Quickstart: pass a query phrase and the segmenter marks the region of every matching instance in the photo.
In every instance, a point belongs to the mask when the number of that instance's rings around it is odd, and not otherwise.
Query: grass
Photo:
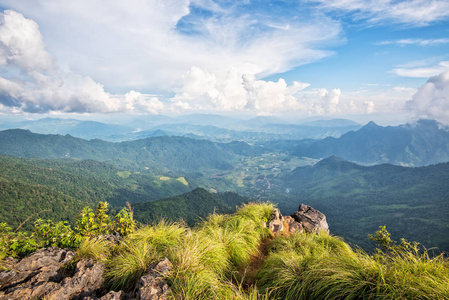
[[[171,298],[183,300],[196,299],[266,300],[288,299],[449,299],[449,262],[443,255],[431,256],[424,250],[419,250],[414,243],[403,242],[385,253],[379,252],[372,255],[351,247],[340,238],[326,234],[301,233],[273,236],[265,226],[275,207],[269,203],[250,203],[239,207],[233,215],[211,214],[194,228],[190,229],[184,225],[163,220],[151,225],[144,226],[123,238],[120,244],[116,245],[100,238],[84,238],[77,250],[76,259],[91,258],[105,263],[107,267],[105,277],[108,289],[131,291],[136,290],[138,281],[148,270],[151,265],[166,257],[172,262],[172,268],[165,278],[171,287]]]
[[[279,237],[274,240],[270,248],[270,254],[260,269],[257,275],[258,288],[269,295],[271,299],[449,299],[449,266],[447,260],[443,256],[439,256],[431,258],[426,251],[420,252],[409,248],[398,249],[391,253],[379,255],[370,255],[359,250],[353,251],[348,245],[338,238],[322,234],[295,234],[288,237]]]
[[[154,246],[146,241],[140,241],[128,240],[121,243],[118,253],[110,262],[106,275],[109,287],[113,290],[123,290],[128,291],[133,289],[140,278],[146,271],[149,265],[158,261],[161,257]]]
[[[258,292],[243,292],[242,285],[234,284],[239,277],[239,271],[250,263],[251,256],[255,254],[261,241],[268,233],[263,224],[273,210],[273,205],[264,203],[260,204],[253,203],[242,206],[234,215],[224,215],[212,214],[205,220],[170,253],[169,258],[175,267],[170,278],[174,299],[259,299]]]
[[[76,252],[76,260],[88,258],[92,258],[98,261],[105,262],[109,258],[114,247],[113,243],[103,239],[90,237],[85,237],[81,242]]]
[[[109,261],[106,276],[110,288],[114,290],[130,290],[135,287],[138,280],[147,270],[150,264],[155,263],[168,253],[168,249],[176,247],[181,241],[187,232],[186,228],[177,223],[170,223],[164,220],[162,220],[152,226],[146,226],[127,236],[118,247],[116,255]]]
[[[189,184],[185,178],[183,177],[178,177],[176,180],[180,182],[186,186],[187,186],[188,188]]]

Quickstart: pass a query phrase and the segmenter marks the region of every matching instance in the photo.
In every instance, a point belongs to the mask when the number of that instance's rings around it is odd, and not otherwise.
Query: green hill
[[[0,153],[20,157],[34,157],[54,159],[67,158],[80,159],[84,160],[88,159],[111,163],[118,167],[127,169],[131,168],[138,171],[150,169],[155,172],[194,173],[203,170],[227,170],[232,168],[232,163],[241,155],[251,155],[260,153],[261,149],[242,143],[221,144],[203,140],[199,140],[183,137],[171,137],[165,136],[148,138],[129,142],[114,143],[97,140],[88,141],[70,136],[34,134],[26,130],[15,129],[11,130],[0,131]]]
[[[206,217],[213,212],[220,213],[234,213],[236,206],[249,202],[249,198],[231,192],[221,193],[211,193],[202,188],[198,188],[190,192],[177,196],[167,198],[151,202],[138,203],[134,204],[134,215],[135,219],[143,223],[150,223],[162,219],[166,219],[174,221],[178,221],[181,219],[191,226],[201,219]]]
[[[449,163],[440,164],[417,168],[401,167],[387,164],[368,167],[355,164],[336,157],[330,157],[319,162],[313,166],[301,167],[283,176],[279,181],[278,192],[283,191],[282,195],[277,198],[283,211],[292,211],[299,202],[306,203],[324,212],[327,216],[333,232],[367,248],[366,235],[376,230],[379,225],[386,225],[394,237],[403,237],[421,242],[428,247],[438,247],[442,250],[449,250],[449,239],[446,233],[449,226],[449,184]]]
[[[82,161],[64,160],[26,159],[0,155],[0,179],[1,183],[0,212],[0,222],[6,222],[13,227],[17,226],[28,217],[42,210],[49,210],[30,220],[27,229],[37,217],[74,221],[73,211],[78,211],[85,205],[95,206],[99,201],[106,201],[110,203],[112,209],[120,209],[128,202],[132,203],[137,202],[150,201],[187,192],[196,187],[196,184],[189,179],[165,177],[160,175],[135,173],[119,169],[109,164],[90,160]]]

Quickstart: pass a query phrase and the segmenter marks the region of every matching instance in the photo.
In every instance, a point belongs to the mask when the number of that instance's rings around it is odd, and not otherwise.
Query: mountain
[[[427,247],[437,247],[441,250],[449,251],[449,240],[446,234],[446,229],[449,225],[447,217],[449,210],[449,163],[445,163],[417,168],[404,167],[387,164],[372,166],[362,166],[337,157],[329,157],[312,166],[300,167],[288,173],[284,174],[278,182],[280,186],[279,191],[284,191],[284,196],[278,195],[279,206],[284,211],[291,211],[299,202],[308,204],[326,213],[329,223],[333,225],[331,230],[337,234],[345,237],[363,247],[369,247],[366,240],[367,234],[373,232],[381,225],[386,225],[395,238],[403,237],[423,243]]]
[[[350,120],[344,119],[332,119],[328,120],[318,120],[301,123],[301,125],[315,127],[346,127],[355,126],[359,126],[361,125],[357,123]]]
[[[64,135],[68,134],[77,137],[89,140],[99,138],[112,141],[116,140],[117,138],[131,134],[135,130],[134,128],[121,125],[108,124],[94,121],[83,121],[74,119],[44,118],[34,121],[14,122],[4,123],[2,128],[7,129],[14,129],[18,128],[22,129],[29,130],[35,133],[46,134],[59,134]]]
[[[233,147],[226,144],[216,143],[204,140],[199,140],[183,137],[170,137],[166,136],[149,138],[133,141],[117,143],[106,142],[101,140],[92,140],[88,141],[67,135],[45,135],[35,134],[25,130],[6,130],[0,132],[0,153],[8,155],[23,157],[35,157],[55,159],[59,158],[90,159],[112,163],[116,166],[126,169],[132,168],[140,171],[151,170],[155,172],[172,172],[185,174],[214,169],[223,170],[232,168],[232,161],[237,158],[237,154],[232,151]],[[255,147],[248,147],[256,152],[261,151]]]
[[[135,173],[119,169],[109,164],[90,160],[84,161],[28,159],[18,158],[0,155],[0,222],[6,222],[11,226],[15,228],[28,217],[34,217],[26,224],[26,228],[31,228],[32,224],[36,218],[50,218],[54,220],[66,220],[72,223],[76,216],[72,213],[87,205],[94,206],[100,201],[107,201],[113,209],[121,209],[128,201],[132,204],[136,202],[151,201],[187,192],[196,187],[194,182],[183,177],[175,178],[153,174]],[[36,213],[42,211],[40,215],[32,216]]]
[[[421,120],[414,124],[409,124],[397,126],[389,126],[385,127],[379,126],[373,122],[370,122],[360,129],[356,131],[347,132],[338,138],[329,137],[312,143],[308,141],[304,143],[299,143],[293,151],[293,155],[315,158],[322,158],[334,155],[341,157],[348,160],[366,164],[376,164],[387,163],[410,166],[421,166],[449,161],[449,131],[440,124],[432,120]]]
[[[274,117],[257,117],[246,121],[218,115],[206,114],[193,114],[172,118],[161,115],[153,115],[136,117],[132,120],[122,121],[122,125],[72,119],[50,118],[44,118],[39,120],[18,122],[5,121],[0,123],[0,129],[22,129],[29,130],[34,133],[69,135],[87,140],[98,139],[113,142],[127,141],[156,136],[185,136],[211,140],[217,142],[245,141],[252,143],[285,139],[322,138],[330,136],[337,137],[351,130],[358,130],[361,126],[348,120],[324,121],[329,123],[325,126],[318,122],[317,126],[311,125],[295,125]]]
[[[230,192],[220,193],[211,193],[202,188],[198,188],[190,192],[177,196],[167,198],[151,202],[138,203],[134,204],[134,215],[135,219],[145,224],[157,221],[161,219],[166,219],[174,221],[178,221],[181,219],[186,222],[189,226],[193,226],[195,223],[213,213],[234,213],[237,206],[243,203],[248,203],[250,199],[235,193]]]

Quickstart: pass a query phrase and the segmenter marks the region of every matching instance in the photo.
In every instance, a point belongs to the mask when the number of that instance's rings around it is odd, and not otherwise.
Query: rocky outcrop
[[[123,291],[107,291],[103,289],[105,267],[103,263],[97,262],[92,259],[83,259],[77,262],[74,269],[67,268],[67,263],[75,257],[75,252],[53,247],[40,250],[21,260],[8,259],[4,261],[8,266],[8,271],[0,271],[0,300],[45,299],[53,299],[58,300],[71,299],[76,300],[80,299],[91,300],[121,300],[130,299],[153,300],[165,300],[170,293],[170,289],[164,278],[172,268],[170,261],[166,258],[155,264],[150,266],[146,274],[141,278],[137,287],[133,292],[127,294]]]
[[[301,204],[298,209],[299,210],[291,215],[291,216],[296,222],[301,223],[304,228],[307,232],[311,232],[318,233],[322,231],[329,233],[329,227],[324,214],[317,210],[307,205]]]
[[[329,233],[329,228],[326,219],[325,215],[317,210],[307,205],[301,204],[298,209],[298,211],[294,213],[289,216],[283,217],[279,209],[275,209],[275,210],[267,223],[267,227],[275,234],[283,232],[291,233],[307,231],[308,232],[318,233],[322,231]]]
[[[150,266],[146,276],[141,277],[139,284],[138,299],[143,300],[165,300],[170,293],[170,289],[164,278],[169,273],[172,268],[172,264],[167,258],[163,258],[161,261],[156,264]]]
[[[284,218],[281,213],[279,209],[276,208],[272,214],[268,222],[267,227],[274,233],[276,233],[283,232],[284,228]]]

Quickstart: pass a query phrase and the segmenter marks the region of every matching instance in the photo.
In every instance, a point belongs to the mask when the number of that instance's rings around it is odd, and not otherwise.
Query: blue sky
[[[197,0],[79,0],[0,0],[0,117],[13,115],[37,118],[44,115],[94,116],[104,114],[158,114],[208,113],[250,115],[275,115],[293,118],[318,117],[328,118],[345,117],[361,120],[379,120],[386,123],[405,122],[420,118],[432,118],[449,124],[449,0],[378,1],[364,0],[231,1]]]

